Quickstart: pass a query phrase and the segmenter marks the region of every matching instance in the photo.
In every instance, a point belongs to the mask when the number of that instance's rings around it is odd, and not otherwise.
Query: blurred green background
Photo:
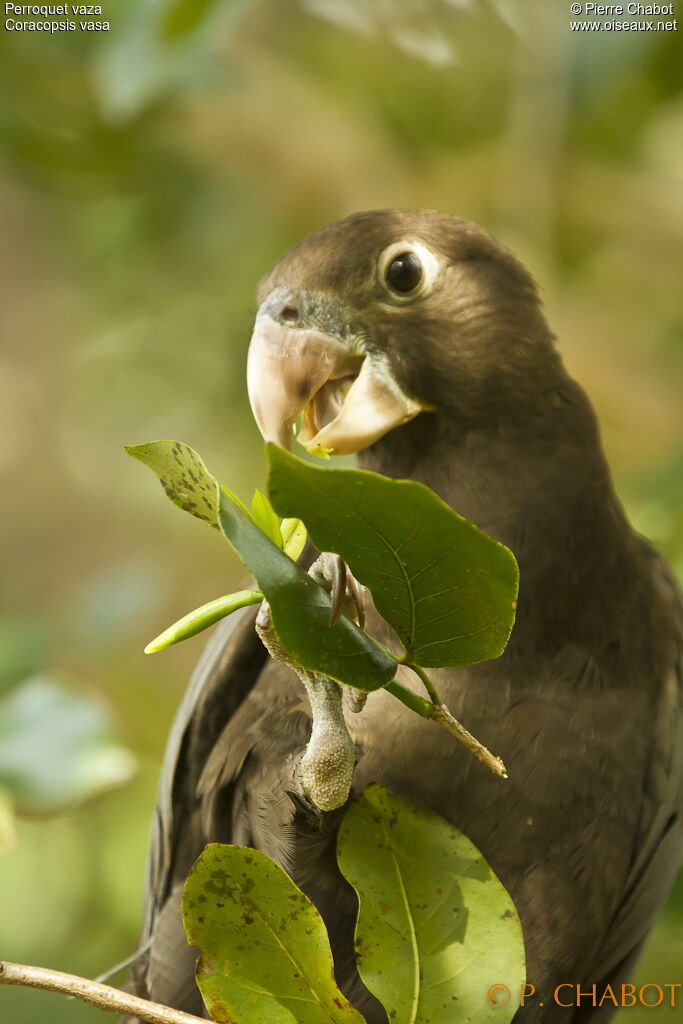
[[[137,0],[110,0],[103,10],[110,32],[46,34],[0,30],[0,181],[1,263],[0,435],[2,604],[0,610],[0,834],[0,956],[94,976],[135,948],[146,842],[166,732],[203,639],[146,659],[141,647],[175,617],[241,583],[242,569],[217,537],[170,506],[148,472],[125,456],[122,445],[163,437],[179,438],[201,450],[211,468],[244,497],[263,481],[264,459],[246,399],[245,362],[257,279],[279,255],[309,231],[364,207],[435,207],[478,220],[518,253],[536,275],[568,366],[584,383],[598,411],[619,491],[637,525],[683,570],[681,391],[683,372],[681,285],[683,209],[683,56],[679,33],[571,33],[568,5],[540,0]],[[683,982],[683,886],[680,881],[652,936],[639,972],[642,982]],[[100,1012],[54,995],[0,988],[0,1019],[12,1024],[100,1021]],[[626,1011],[632,1024],[680,1010]],[[53,764],[80,752],[62,780]],[[13,750],[8,725],[27,727]],[[19,764],[40,766],[23,778]],[[20,813],[12,824],[10,792]]]

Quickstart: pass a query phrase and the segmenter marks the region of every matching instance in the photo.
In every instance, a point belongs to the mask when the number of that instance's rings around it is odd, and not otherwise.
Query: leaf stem
[[[394,696],[410,709],[422,717],[427,719],[431,718],[432,709],[434,705],[431,702],[416,694],[410,689],[395,679],[394,679],[383,688]]]
[[[441,699],[434,685],[424,670],[416,664],[410,661],[399,659],[399,663],[401,663],[418,675],[426,689],[430,697],[433,704],[442,704]]]
[[[130,994],[121,990],[74,975],[45,968],[0,961],[0,984],[24,986],[53,991],[77,998],[107,1012],[130,1015],[150,1024],[205,1024],[202,1018]]]

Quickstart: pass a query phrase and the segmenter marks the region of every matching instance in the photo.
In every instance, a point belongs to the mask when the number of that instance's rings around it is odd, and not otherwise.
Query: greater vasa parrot
[[[446,732],[413,714],[382,690],[371,694],[363,713],[347,715],[356,755],[352,794],[374,780],[447,818],[477,845],[513,897],[523,925],[529,981],[537,991],[514,1018],[520,1024],[607,1020],[615,1007],[563,1009],[551,997],[557,984],[614,986],[630,978],[651,925],[676,876],[682,845],[681,601],[673,578],[653,548],[631,528],[615,495],[590,402],[562,364],[531,277],[517,260],[473,222],[431,211],[382,210],[358,214],[311,234],[282,257],[261,281],[247,375],[252,408],[264,438],[289,446],[296,417],[303,413],[302,443],[359,455],[360,467],[427,484],[454,509],[514,551],[521,571],[517,620],[508,647],[498,660],[434,672],[437,687],[455,716],[506,763],[510,780],[497,779]],[[202,1004],[193,978],[196,953],[185,941],[179,910],[183,880],[206,843],[217,840],[257,847],[279,862],[318,906],[330,931],[338,983],[371,1024],[386,1020],[385,1012],[363,986],[354,967],[352,939],[357,900],[335,865],[335,835],[339,813],[316,813],[297,791],[292,773],[311,732],[310,708],[295,672],[269,657],[255,632],[252,609],[219,626],[198,666],[177,716],[166,753],[149,856],[142,949],[132,980],[139,994],[200,1014]],[[370,608],[367,629],[386,641],[386,627]]]

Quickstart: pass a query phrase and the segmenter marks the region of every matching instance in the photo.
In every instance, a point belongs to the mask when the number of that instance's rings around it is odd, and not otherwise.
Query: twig
[[[433,704],[431,710],[429,718],[445,727],[448,731],[459,739],[467,749],[471,752],[496,775],[503,778],[508,778],[507,771],[503,762],[500,758],[494,755],[482,744],[455,718],[444,704]]]
[[[496,775],[503,778],[508,777],[504,763],[500,758],[494,755],[454,718],[447,706],[441,703],[431,703],[395,679],[384,687],[390,693],[412,710],[424,718],[429,719],[444,727],[461,742],[484,764]]]
[[[0,984],[25,986],[62,993],[82,1000],[108,1012],[131,1015],[151,1024],[207,1024],[202,1018],[129,994],[118,989],[77,976],[44,968],[0,961]]]

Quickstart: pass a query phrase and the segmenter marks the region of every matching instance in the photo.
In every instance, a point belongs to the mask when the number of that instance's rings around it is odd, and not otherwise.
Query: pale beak
[[[310,450],[322,449],[337,454],[350,454],[366,448],[392,429],[416,416],[425,406],[405,395],[392,376],[388,359],[383,353],[355,354],[334,335],[282,325],[265,314],[257,319],[249,350],[247,376],[249,397],[255,419],[264,438],[290,449],[294,421],[303,412],[303,425],[297,441]]]

